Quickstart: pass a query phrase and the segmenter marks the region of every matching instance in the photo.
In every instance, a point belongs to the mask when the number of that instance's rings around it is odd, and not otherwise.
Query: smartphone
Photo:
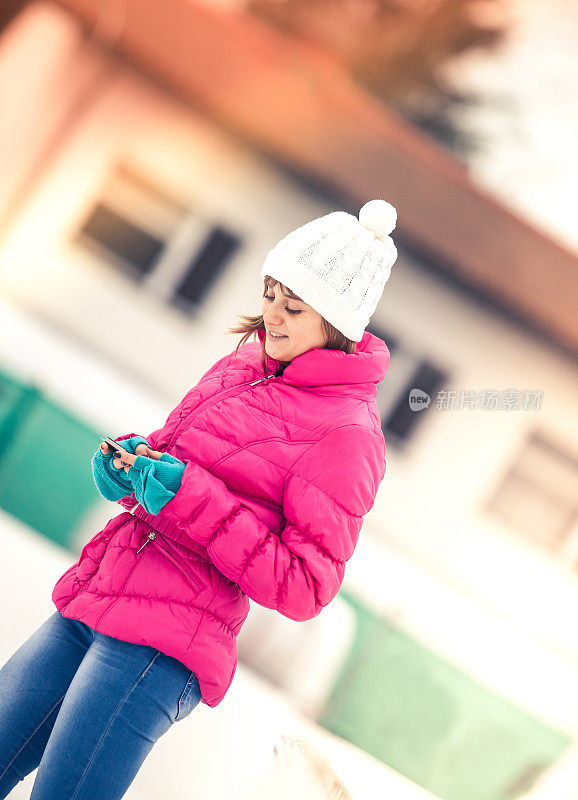
[[[123,444],[117,442],[113,439],[109,437],[105,437],[104,436],[103,441],[107,443],[112,450],[113,452],[117,452],[120,444],[121,447],[122,445]]]

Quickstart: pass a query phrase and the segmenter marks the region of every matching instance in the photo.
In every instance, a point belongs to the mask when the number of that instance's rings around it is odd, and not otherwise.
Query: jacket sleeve
[[[166,428],[173,429],[178,423],[181,415],[182,409],[186,402],[189,394],[188,392],[170,413],[162,426],[149,434],[145,438],[151,448],[155,450],[159,449],[159,442],[161,435]],[[219,359],[204,373],[198,382],[197,386],[222,368],[226,366],[228,362],[234,355],[234,351]],[[116,501],[125,509],[130,510],[139,502],[134,491]],[[134,433],[129,433],[114,437],[117,442],[138,435]]]
[[[272,532],[220,479],[192,461],[186,462],[179,491],[160,511],[159,517],[170,519],[183,534],[183,543],[189,539],[206,547],[208,556],[220,572],[233,581],[253,600],[294,620],[303,621],[315,617],[336,595],[343,581],[346,563],[355,550],[364,516],[373,506],[378,487],[385,473],[385,439],[371,429],[358,425],[348,425],[332,431],[306,450],[289,471],[285,482],[283,505],[285,521],[280,532]]]

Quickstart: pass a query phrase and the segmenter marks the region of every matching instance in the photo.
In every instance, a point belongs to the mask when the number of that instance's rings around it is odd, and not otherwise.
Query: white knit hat
[[[296,294],[348,338],[356,342],[361,341],[364,330],[377,306],[397,255],[397,250],[390,235],[396,224],[397,214],[395,207],[383,199],[375,199],[368,202],[361,208],[358,219],[353,215],[344,211],[335,211],[313,220],[287,234],[268,252],[261,270],[261,277],[268,275],[280,282]]]

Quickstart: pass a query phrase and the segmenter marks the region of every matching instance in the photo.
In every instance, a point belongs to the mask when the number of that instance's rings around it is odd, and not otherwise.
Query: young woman
[[[30,800],[114,800],[122,798],[157,739],[201,702],[213,708],[221,702],[233,680],[237,663],[236,638],[249,612],[249,599],[299,622],[313,618],[337,595],[365,518],[385,473],[385,444],[375,395],[390,362],[386,343],[366,330],[398,253],[389,235],[396,223],[396,210],[383,199],[366,202],[358,217],[341,211],[332,212],[291,232],[268,253],[260,273],[264,279],[262,314],[229,331],[244,334],[234,351],[217,361],[171,412],[164,424],[145,438],[131,433],[116,438],[123,446],[111,453],[104,442],[93,458],[93,472],[99,491],[125,508],[84,546],[79,559],[58,579],[51,597],[57,609],[0,669],[0,799],[6,797],[15,784],[39,765]],[[258,342],[244,343],[256,334]]]

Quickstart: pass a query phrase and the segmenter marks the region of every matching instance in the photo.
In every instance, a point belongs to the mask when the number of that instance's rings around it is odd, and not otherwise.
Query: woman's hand
[[[155,450],[141,443],[136,446],[134,454],[130,453],[120,446],[116,449],[121,453],[121,458],[114,458],[112,462],[113,466],[117,469],[123,467],[125,472],[128,473],[135,461],[138,455],[144,456],[155,460],[159,460],[163,452]],[[109,446],[106,442],[102,442],[100,446],[101,452],[106,455],[109,451]]]

